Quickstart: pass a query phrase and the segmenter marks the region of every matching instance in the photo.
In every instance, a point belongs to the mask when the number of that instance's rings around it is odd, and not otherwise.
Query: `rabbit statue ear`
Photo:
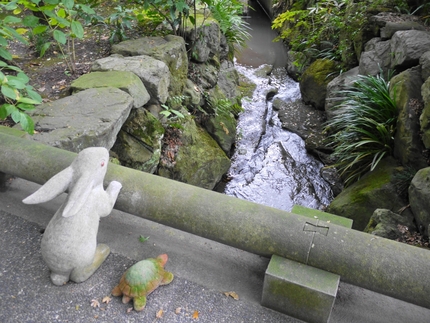
[[[50,179],[42,186],[35,192],[23,200],[23,203],[28,204],[36,204],[43,203],[49,201],[53,199],[62,193],[66,191],[73,178],[73,170],[70,166],[55,175]]]
[[[90,194],[94,187],[94,183],[93,174],[86,174],[86,176],[81,176],[71,189],[72,190],[69,196],[66,204],[63,210],[62,217],[69,217],[74,215],[79,212],[86,202]]]

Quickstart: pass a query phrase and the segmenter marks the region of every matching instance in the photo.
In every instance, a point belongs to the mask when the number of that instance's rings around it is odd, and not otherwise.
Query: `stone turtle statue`
[[[103,180],[106,174],[109,157],[107,149],[100,147],[91,147],[81,151],[70,166],[54,176],[49,180],[34,193],[22,201],[27,204],[36,204],[46,202],[56,197],[68,189],[69,195],[50,221],[44,233],[41,243],[41,250],[43,258],[51,272],[51,281],[56,285],[62,285],[71,280],[78,283],[86,280],[97,270],[110,253],[109,247],[104,244],[97,245],[97,236],[100,217],[108,216],[112,210],[122,185],[116,181],[112,181],[105,191],[103,187]]]

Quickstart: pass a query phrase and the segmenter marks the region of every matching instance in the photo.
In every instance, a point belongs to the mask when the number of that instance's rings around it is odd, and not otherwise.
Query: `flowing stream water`
[[[272,108],[271,97],[270,93],[277,92],[276,97],[286,102],[300,99],[300,92],[298,84],[287,75],[285,68],[279,67],[284,63],[285,51],[279,43],[272,43],[271,40],[276,37],[270,28],[270,22],[265,16],[258,19],[254,16],[262,13],[253,12],[251,18],[252,38],[248,44],[247,50],[242,52],[236,62],[236,69],[257,85],[251,100],[245,97],[242,101],[244,112],[240,114],[238,121],[236,148],[229,173],[231,179],[225,187],[225,193],[236,197],[288,211],[296,204],[316,209],[320,209],[329,204],[332,198],[331,186],[320,176],[321,163],[307,152],[304,141],[297,135],[283,129],[277,114]],[[261,72],[266,68],[265,63],[270,64],[275,67],[269,77]]]

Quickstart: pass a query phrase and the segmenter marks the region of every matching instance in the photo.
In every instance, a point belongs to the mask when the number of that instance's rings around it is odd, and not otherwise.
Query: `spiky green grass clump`
[[[381,75],[375,76],[366,76],[360,75],[357,81],[351,86],[339,92],[339,104],[333,107],[336,116],[326,123],[325,129],[329,134],[328,139],[328,145],[334,149],[333,157],[336,161],[333,167],[337,167],[346,186],[356,181],[365,173],[374,169],[383,157],[392,154],[397,117],[398,113],[394,98],[390,97],[389,84]]]

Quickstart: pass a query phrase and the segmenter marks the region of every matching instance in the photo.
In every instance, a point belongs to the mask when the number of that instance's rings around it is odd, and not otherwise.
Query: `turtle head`
[[[168,260],[168,255],[166,254],[162,254],[160,255],[156,258],[156,259],[159,264],[163,267],[164,267]]]

